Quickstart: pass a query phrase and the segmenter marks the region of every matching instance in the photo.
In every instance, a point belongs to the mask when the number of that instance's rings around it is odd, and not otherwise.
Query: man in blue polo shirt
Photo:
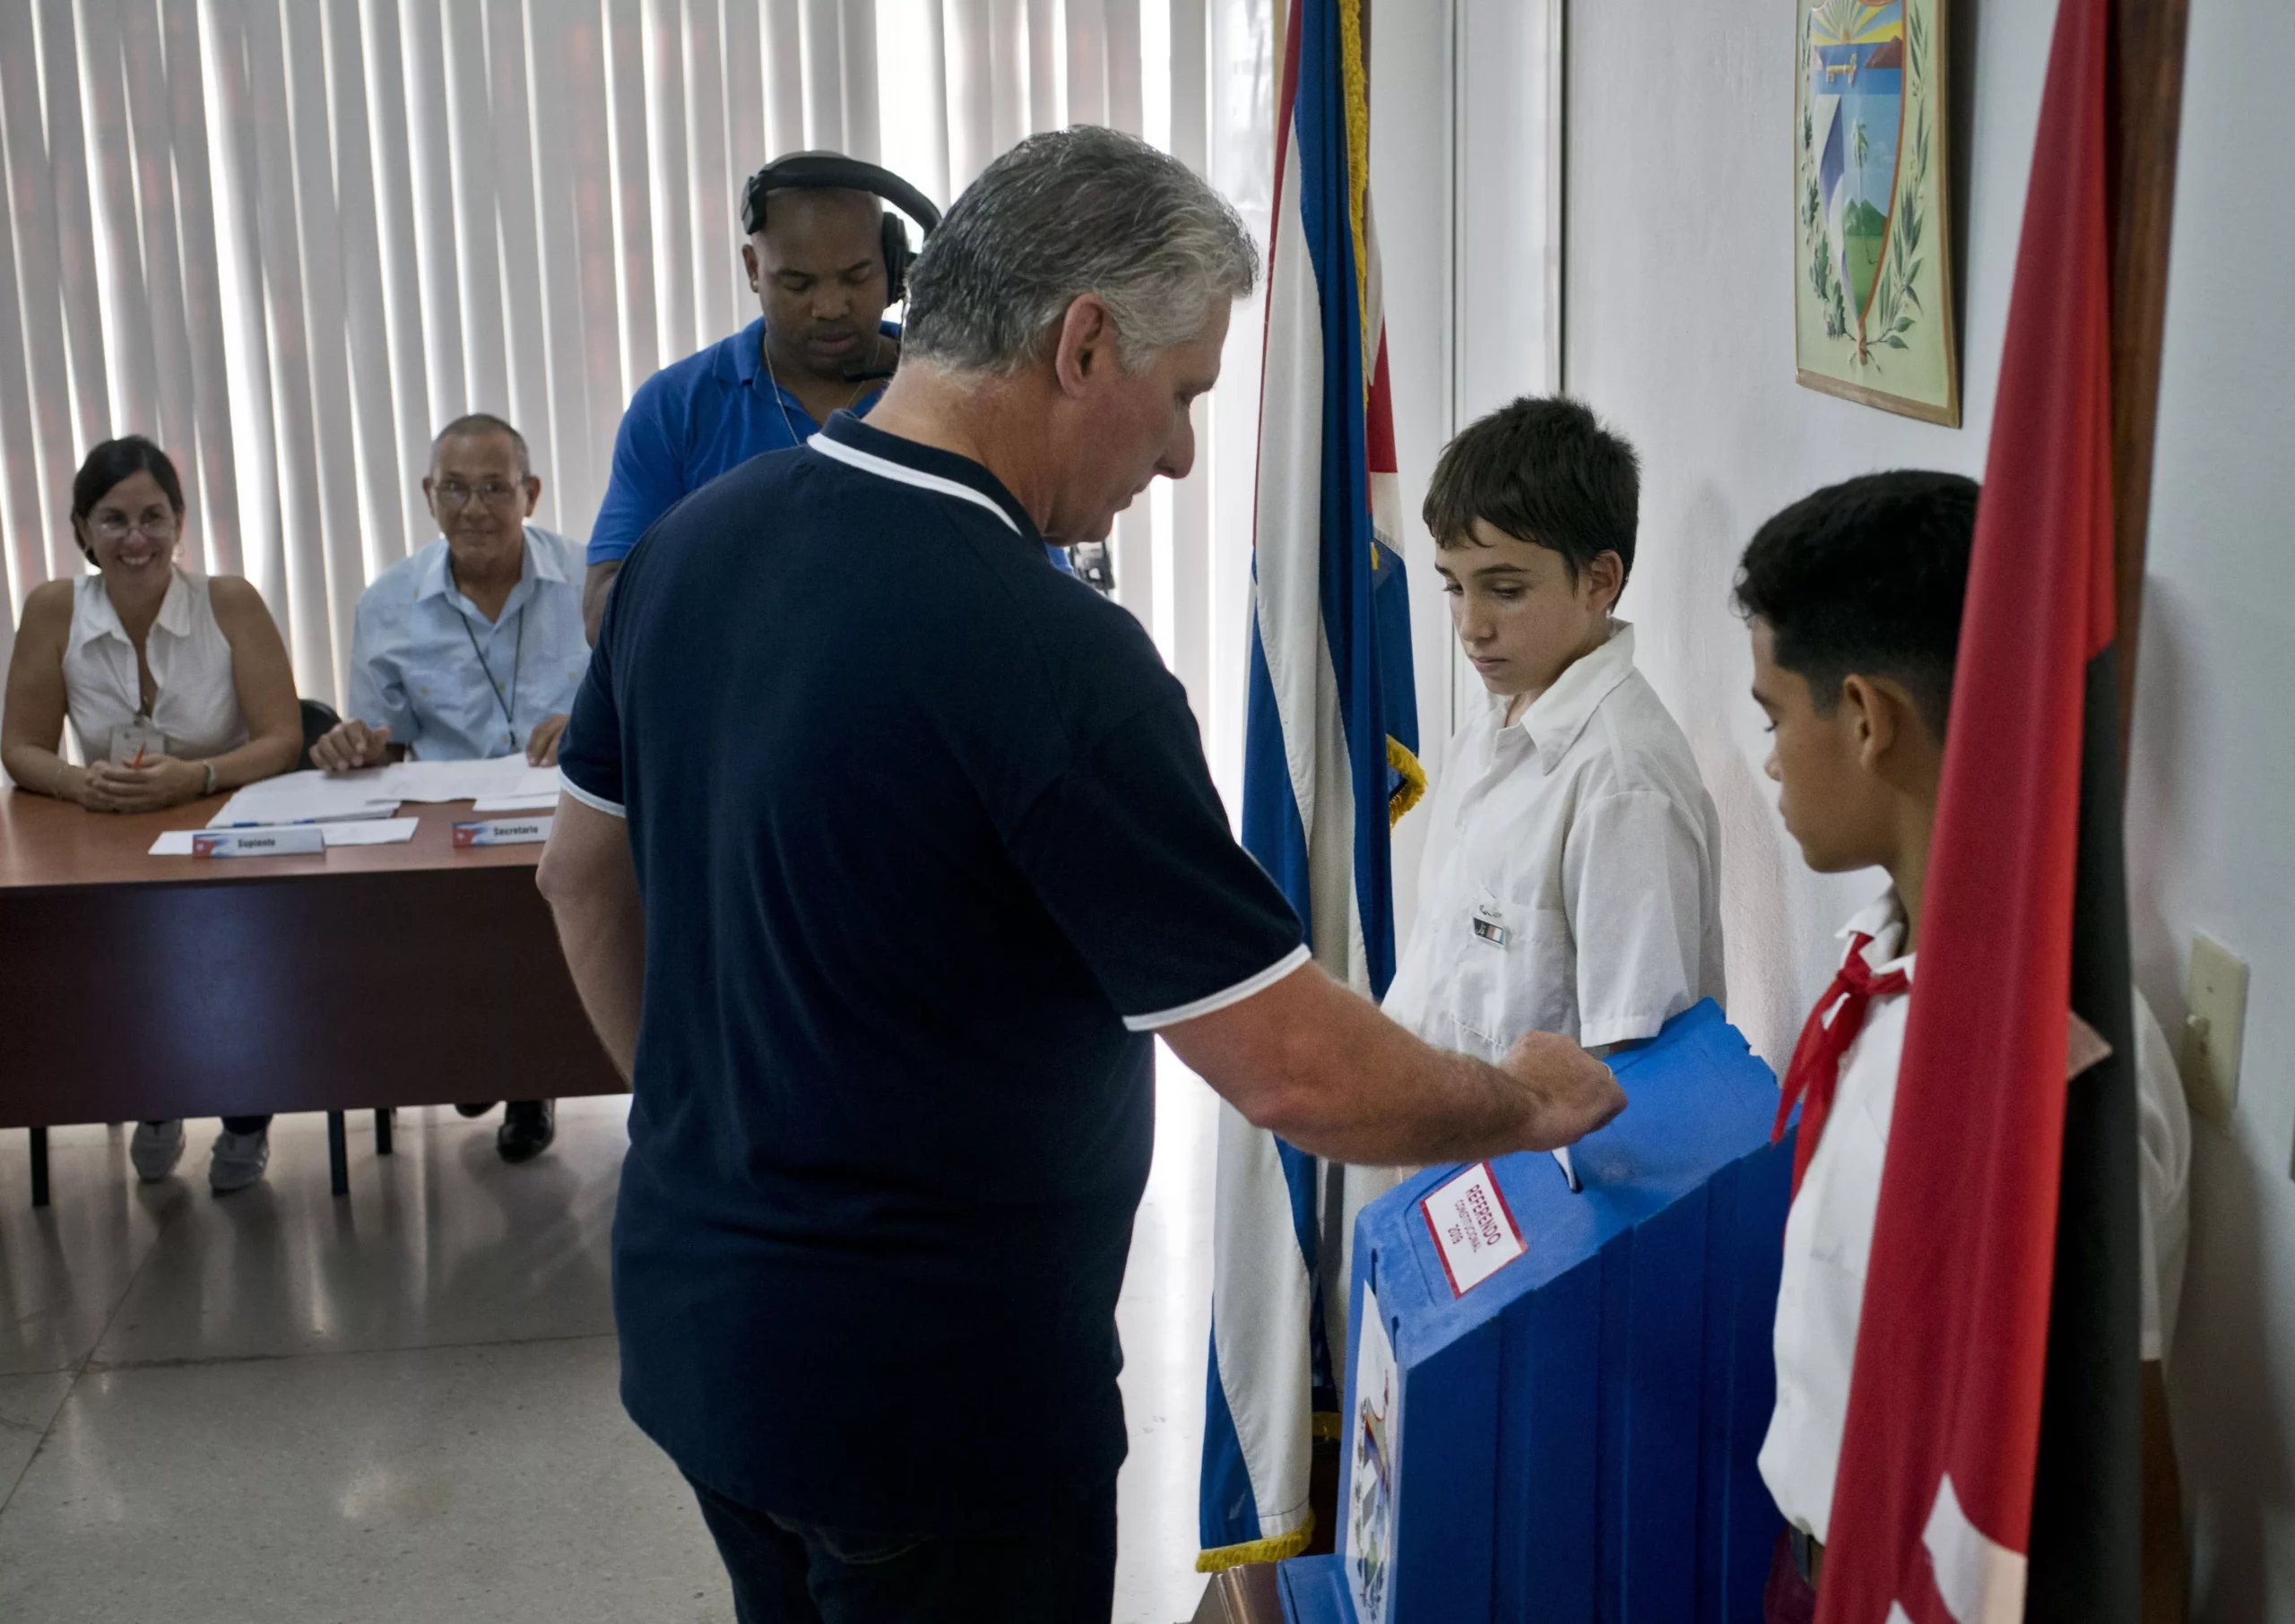
[[[1156,475],[1183,476],[1194,456],[1190,403],[1215,382],[1232,304],[1252,286],[1256,255],[1235,213],[1186,167],[1113,131],[1080,128],[1030,138],[996,161],[955,206],[918,265],[903,369],[869,424],[841,413],[801,453],[755,460],[686,500],[624,571],[561,748],[564,792],[541,876],[578,990],[636,1095],[616,1222],[614,1280],[626,1408],[688,1476],[730,1572],[740,1620],[1069,1624],[1110,1617],[1117,1473],[1126,1448],[1114,1310],[1152,1141],[1152,1032],[1253,1121],[1339,1161],[1420,1162],[1568,1144],[1624,1105],[1607,1070],[1564,1039],[1533,1033],[1499,1066],[1431,1050],[1311,963],[1295,915],[1230,834],[1182,692],[1135,620],[1051,565],[1044,543],[1096,539]]]
[[[829,154],[799,154],[762,169],[745,185],[742,199],[743,263],[762,314],[740,332],[664,368],[638,387],[618,431],[610,479],[589,542],[583,598],[585,625],[593,643],[607,594],[623,561],[653,523],[680,497],[757,454],[797,445],[837,410],[868,412],[896,367],[900,329],[881,320],[888,305],[901,297],[907,249],[876,194],[849,184],[871,182],[908,190],[888,173]],[[822,171],[847,186],[820,185]],[[800,181],[775,186],[792,171]]]

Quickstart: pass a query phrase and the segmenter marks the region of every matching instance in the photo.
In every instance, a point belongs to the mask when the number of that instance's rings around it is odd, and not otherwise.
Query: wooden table
[[[377,1153],[388,1153],[391,1106],[604,1093],[623,1088],[580,1007],[533,875],[541,845],[454,849],[450,824],[472,817],[469,803],[403,806],[421,825],[407,844],[334,848],[319,856],[223,860],[148,856],[160,832],[204,826],[221,797],[140,816],[96,814],[34,793],[0,790],[0,1127],[30,1127],[34,1205],[48,1201],[47,1128],[54,1125],[325,1110],[335,1194],[347,1193],[343,1111],[375,1108]]]

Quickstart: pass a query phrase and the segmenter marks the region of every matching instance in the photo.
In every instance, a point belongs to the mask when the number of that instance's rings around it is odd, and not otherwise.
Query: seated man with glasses
[[[312,747],[314,764],[333,772],[406,758],[445,760],[488,758],[522,752],[535,764],[551,764],[589,656],[581,609],[582,554],[567,538],[528,523],[541,488],[520,433],[502,419],[481,413],[460,417],[439,432],[423,490],[442,534],[371,583],[356,607],[346,719]],[[551,1101],[512,1101],[497,1137],[504,1159],[520,1162],[541,1152],[555,1136]],[[472,1117],[491,1108],[480,1103],[459,1108]]]

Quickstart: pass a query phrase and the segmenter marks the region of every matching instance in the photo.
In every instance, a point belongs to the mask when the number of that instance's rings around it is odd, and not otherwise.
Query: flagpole
[[[2112,162],[2108,183],[2111,238],[2111,327],[2117,651],[2123,770],[2132,728],[2185,59],[2188,0],[2113,0],[2108,125]]]

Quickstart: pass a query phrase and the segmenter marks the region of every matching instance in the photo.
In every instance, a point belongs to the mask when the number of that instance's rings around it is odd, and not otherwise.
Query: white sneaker
[[[212,1149],[209,1176],[211,1189],[217,1194],[231,1193],[252,1185],[262,1178],[269,1160],[267,1129],[252,1134],[238,1134],[227,1130],[219,1134]]]
[[[155,1123],[139,1122],[134,1129],[130,1144],[130,1160],[141,1179],[156,1182],[168,1177],[177,1166],[185,1149],[186,1136],[181,1119]]]

